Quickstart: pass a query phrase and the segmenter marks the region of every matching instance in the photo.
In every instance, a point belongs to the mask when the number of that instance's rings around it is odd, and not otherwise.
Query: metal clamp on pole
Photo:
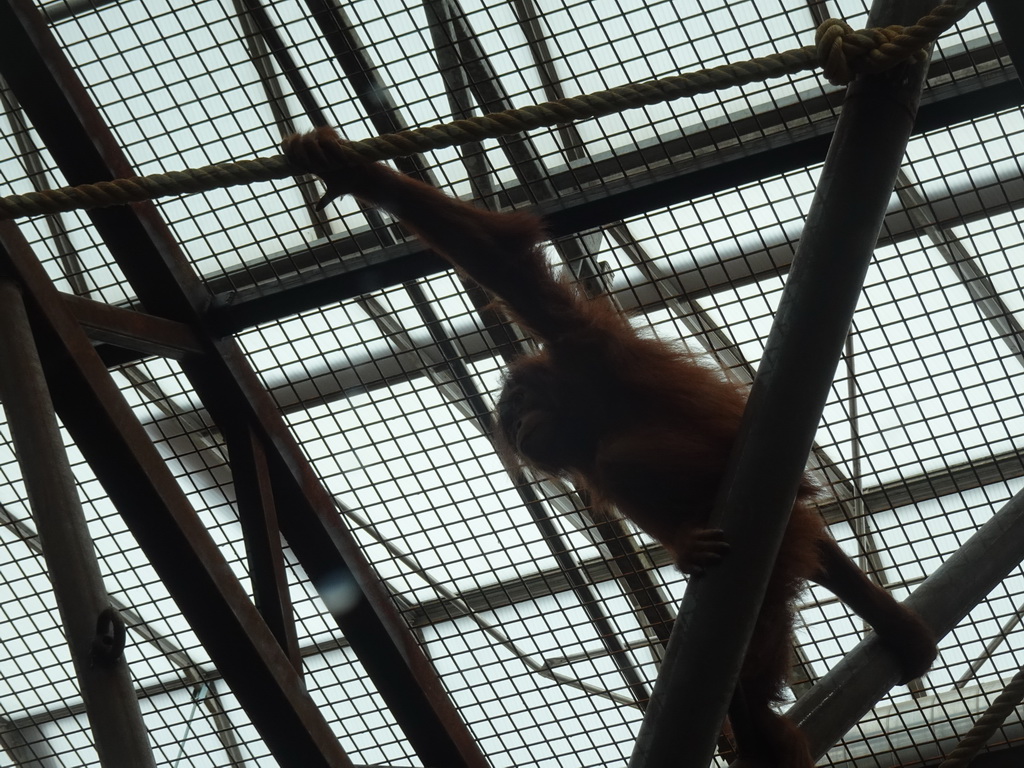
[[[126,628],[120,614],[112,607],[108,607],[99,613],[96,625],[96,630],[92,645],[92,660],[96,665],[111,667],[122,657],[126,639]]]

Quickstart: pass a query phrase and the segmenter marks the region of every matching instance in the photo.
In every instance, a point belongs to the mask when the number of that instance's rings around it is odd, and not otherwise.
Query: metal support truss
[[[548,232],[555,237],[571,234],[778,174],[813,165],[823,159],[836,125],[830,120],[822,120],[804,128],[748,140],[737,146],[726,146],[713,153],[652,168],[643,150],[583,165],[551,175],[558,198],[539,203],[534,210],[545,219]],[[211,308],[211,322],[220,332],[234,332],[261,323],[449,269],[445,262],[415,241],[380,249],[375,234],[367,231],[352,238],[316,242],[247,268],[247,273],[210,281],[215,298]],[[913,130],[915,134],[1024,104],[1024,85],[1003,70],[973,76],[970,89],[959,82],[931,87],[923,101]],[[717,252],[712,262],[681,276],[687,299],[709,294],[722,285],[739,286],[760,278],[760,268],[787,271],[793,253],[789,241],[775,244],[777,249],[725,259]],[[1020,201],[1005,198],[997,185],[981,189],[984,198],[975,202],[987,215]],[[297,273],[268,286],[243,287],[246,281],[286,275],[313,264],[325,266],[305,275]],[[909,231],[909,223],[897,214],[886,226],[887,233]],[[506,189],[509,198],[518,202],[530,199],[525,187]],[[972,201],[964,199],[967,209],[942,208],[955,218],[971,214]],[[626,178],[617,178],[623,168],[637,169]],[[592,180],[601,180],[594,189],[578,189]],[[660,155],[674,151],[668,141]]]
[[[843,347],[911,131],[927,69],[927,61],[904,65],[882,75],[859,78],[850,86],[757,375],[711,524],[724,529],[733,550],[724,564],[689,584],[669,645],[668,652],[630,762],[631,768],[703,768],[710,761],[736,682],[820,417]],[[929,9],[931,0],[875,0],[868,22],[870,26],[913,21]],[[688,751],[680,756],[679,741],[688,744]]]
[[[283,765],[344,766],[350,765],[329,727],[312,702],[297,675],[220,552],[81,329],[67,309],[19,230],[11,221],[0,223],[0,268],[17,279],[29,301],[34,330],[55,409],[142,548],[252,720]]]
[[[395,608],[387,591],[336,514],[331,496],[324,489],[234,340],[211,338],[202,316],[210,299],[153,206],[136,206],[92,212],[93,222],[148,312],[185,324],[200,334],[205,354],[185,357],[180,366],[218,425],[247,422],[262,441],[277,508],[289,510],[279,518],[282,531],[314,585],[326,587],[341,578],[350,579],[357,589],[351,610],[334,612],[334,617],[415,750],[426,765],[483,767],[487,763],[442,687],[438,677]],[[5,44],[0,51],[0,68],[69,183],[132,175],[132,168],[33,4],[27,0],[8,0],[0,5],[0,26],[4,28]],[[229,680],[249,712],[268,705],[252,689],[229,652],[216,660],[238,671]],[[272,712],[255,715],[280,759],[295,760],[295,747],[272,733],[279,730]],[[108,466],[96,472],[124,515],[131,516],[122,496],[124,481]],[[135,518],[133,530],[151,558],[160,558],[148,518]],[[280,721],[295,722],[300,711],[308,717],[308,696],[301,701],[277,698]],[[310,764],[344,761],[334,740],[332,748],[307,736],[306,743],[320,750]],[[74,436],[103,465],[95,436],[84,429]],[[262,667],[261,676],[284,674],[265,656],[249,659]],[[184,594],[168,568],[164,570],[176,599],[187,602],[194,597]],[[189,615],[197,631],[212,618],[195,611]],[[270,636],[262,620],[240,630]],[[196,542],[182,542],[185,559],[194,558]]]
[[[1011,572],[1024,560],[1024,490],[1010,500],[911,594],[905,603],[917,612],[938,637],[947,634]],[[897,681],[900,671],[895,661],[872,632],[790,709],[789,716],[799,723],[809,738],[813,757],[820,756],[846,733]]]

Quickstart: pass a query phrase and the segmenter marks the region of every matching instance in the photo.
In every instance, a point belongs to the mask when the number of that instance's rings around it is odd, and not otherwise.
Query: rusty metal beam
[[[833,119],[757,138],[661,166],[651,150],[641,150],[573,168],[551,177],[559,197],[538,204],[534,210],[545,219],[548,232],[556,237],[575,233],[820,162],[824,157],[835,126]],[[381,248],[370,230],[345,238],[315,242],[249,266],[233,275],[210,280],[215,297],[210,319],[221,332],[232,332],[449,269],[442,259],[414,241]],[[968,88],[961,81],[929,87],[913,131],[917,134],[1024,104],[1024,85],[1007,71],[996,70],[972,77]],[[688,298],[693,299],[719,289],[749,284],[767,274],[787,273],[793,252],[788,236],[753,253],[739,253],[724,262],[716,252],[713,263],[700,265],[678,276]],[[999,183],[969,190],[970,194],[942,199],[940,226],[989,215],[1019,204],[1020,184],[1010,178],[1007,199]],[[904,239],[915,231],[905,212],[897,209],[887,219],[884,238]],[[520,205],[528,198],[528,183],[503,190],[508,197]],[[660,158],[684,151],[682,146],[662,146]],[[245,282],[270,279],[274,283],[245,287]],[[628,179],[620,178],[622,168],[632,169]],[[708,132],[705,141],[719,133]],[[593,188],[578,189],[597,181]]]
[[[276,509],[268,471],[266,454],[261,439],[247,423],[229,427],[225,434],[234,484],[236,502],[244,539],[252,589],[256,606],[298,673],[302,673],[302,667],[288,586]]]
[[[197,336],[189,326],[142,312],[117,307],[71,294],[62,294],[62,299],[69,311],[78,321],[86,333],[94,342],[108,344],[149,355],[180,359],[189,354],[201,353],[203,349]]]
[[[334,509],[334,505],[239,346],[232,338],[203,338],[207,354],[182,360],[181,368],[218,425],[249,422],[263,441],[277,505],[289,511],[280,518],[281,529],[307,574],[323,596],[342,579],[354,585],[353,601],[331,613],[422,761],[429,765],[484,767],[487,763],[404,620],[400,617],[387,591]],[[5,44],[0,50],[0,68],[69,184],[133,175],[132,167],[31,0],[8,0],[0,5],[0,28],[4,28]],[[147,311],[186,324],[203,334],[209,297],[155,207],[149,203],[92,211],[91,219]]]
[[[350,766],[333,733],[305,690],[300,679],[238,581],[84,333],[69,312],[20,231],[12,222],[0,222],[0,269],[16,278],[26,294],[48,384],[58,414],[154,567],[253,722],[283,765]]]

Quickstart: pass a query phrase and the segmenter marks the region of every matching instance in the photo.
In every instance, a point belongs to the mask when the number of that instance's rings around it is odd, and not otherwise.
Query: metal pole
[[[705,576],[690,582],[670,640],[666,657],[630,761],[631,768],[705,768],[709,765],[765,590],[851,321],[914,121],[928,62],[918,61],[875,76],[861,76],[850,86],[757,375],[719,498],[713,524],[724,529],[732,548],[728,559]],[[913,22],[931,7],[932,0],[874,0],[869,26]]]
[[[19,288],[9,280],[0,280],[0,391],[29,498],[30,505],[65,630],[101,764],[111,768],[156,766],[130,675],[121,653],[124,627],[108,600],[71,469],[67,458]]]
[[[1019,0],[988,0],[987,5],[1019,78],[1024,79],[1024,11]]]
[[[938,638],[950,631],[1024,559],[1024,490],[1017,494],[915,590],[905,603],[920,615]],[[789,710],[789,716],[801,725],[810,740],[812,756],[820,756],[841,738],[897,681],[900,673],[896,663],[872,632],[863,640]]]

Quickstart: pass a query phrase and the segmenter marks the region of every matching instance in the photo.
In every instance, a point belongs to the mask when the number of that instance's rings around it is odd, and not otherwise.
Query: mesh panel
[[[610,540],[592,522],[585,500],[565,483],[511,475],[490,443],[488,417],[511,354],[531,345],[457,277],[425,260],[390,218],[345,198],[315,216],[316,182],[299,178],[157,202],[160,214],[311,465],[492,765],[604,766],[628,759],[663,652],[663,639],[687,583],[652,540],[628,525],[620,533],[643,565],[644,592],[609,567]],[[53,33],[135,171],[144,174],[276,153],[281,135],[326,122],[352,139],[738,61],[809,44],[816,22],[841,11],[824,2],[618,2],[352,3],[321,18],[302,2],[68,2],[44,4]],[[1024,420],[1022,168],[1024,117],[1020,108],[994,105],[912,138],[815,442],[812,467],[827,466],[838,499],[822,506],[832,533],[872,578],[902,600],[1021,488]],[[749,383],[761,357],[821,168],[811,138],[831,131],[843,93],[813,72],[502,140],[433,152],[421,158],[429,181],[494,208],[538,206],[556,214],[653,179],[677,176],[677,192],[597,226],[583,216],[547,249],[553,263],[607,292],[643,332],[702,353]],[[128,624],[127,659],[159,766],[278,764],[72,441],[64,436],[107,588]],[[0,426],[0,697],[1,765],[99,765],[6,422]],[[1017,568],[941,642],[941,657],[925,679],[893,690],[823,760],[825,765],[894,766],[934,762],[964,733],[1020,666],[1022,572]],[[235,575],[253,593],[224,439],[178,362],[139,355],[111,363],[112,375]],[[356,764],[415,766],[421,761],[288,545],[285,563],[306,689]],[[121,308],[142,306],[87,214],[77,212],[18,223],[59,290]],[[979,93],[1014,70],[986,8],[940,39],[923,103],[944,106],[952,84]],[[862,639],[865,625],[827,592],[812,587],[801,598],[790,700],[798,697]],[[5,88],[0,133],[0,194],[64,184],[60,170],[10,90]],[[988,747],[998,749],[1024,737],[1024,725],[1014,713]],[[854,27],[866,24],[866,4],[840,9]],[[411,272],[388,271],[413,252]]]

